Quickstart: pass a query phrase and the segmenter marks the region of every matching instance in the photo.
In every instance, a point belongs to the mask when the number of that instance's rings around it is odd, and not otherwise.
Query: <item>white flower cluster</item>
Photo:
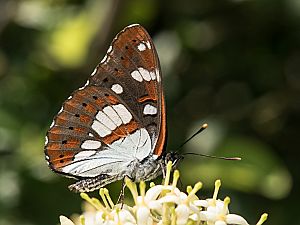
[[[216,199],[221,185],[220,179],[216,181],[213,197],[205,200],[200,200],[195,193],[201,189],[203,183],[199,182],[193,187],[187,186],[187,194],[181,191],[176,187],[179,176],[179,172],[175,170],[173,176],[173,180],[170,185],[170,176],[172,163],[170,162],[167,167],[166,177],[162,185],[155,185],[151,183],[150,188],[147,192],[145,182],[140,182],[140,195],[138,192],[136,184],[127,179],[125,181],[132,194],[135,204],[132,208],[125,204],[121,206],[122,204],[114,205],[109,195],[108,190],[104,188],[100,189],[100,194],[103,204],[96,198],[91,198],[86,194],[82,192],[81,197],[90,203],[96,209],[91,212],[86,212],[81,215],[78,223],[75,223],[66,217],[60,215],[60,225],[137,225],[158,225],[162,224],[179,225],[192,225],[196,224],[207,225],[224,225],[228,224],[245,225],[249,223],[241,216],[229,213],[228,206],[231,198],[227,197],[224,200]],[[267,218],[267,214],[263,214],[256,225],[261,225]]]

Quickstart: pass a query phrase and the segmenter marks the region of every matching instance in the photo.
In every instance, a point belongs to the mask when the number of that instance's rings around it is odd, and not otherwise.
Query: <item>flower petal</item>
[[[179,197],[172,195],[169,195],[165,196],[159,199],[158,202],[163,203],[170,203],[168,202],[179,204],[180,202],[180,201]]]
[[[219,220],[220,221],[216,221],[215,224],[216,225],[226,225],[226,222]]]
[[[164,186],[162,185],[157,185],[153,187],[152,187],[146,192],[145,197],[145,201],[148,202],[148,201],[157,199],[157,198],[161,192],[163,189],[164,191]]]
[[[63,225],[75,225],[70,219],[62,215],[58,218],[60,219],[60,224]]]
[[[225,219],[227,224],[231,224],[244,225],[249,225],[247,221],[241,216],[234,214],[229,214],[225,217],[227,218]]]
[[[214,213],[206,211],[201,211],[200,214],[200,220],[203,221],[216,221],[217,217],[218,216]]]
[[[207,208],[208,206],[208,201],[206,200],[195,200],[194,199],[193,204],[199,207],[202,207]]]
[[[188,206],[184,204],[181,204],[177,206],[175,210],[177,220],[176,218],[176,224],[179,225],[185,225],[187,223],[189,216],[189,210]]]
[[[137,220],[137,224],[139,225],[143,225],[148,224],[149,221],[148,221],[150,217],[150,211],[147,207],[143,206],[139,207],[138,208],[136,214]]]

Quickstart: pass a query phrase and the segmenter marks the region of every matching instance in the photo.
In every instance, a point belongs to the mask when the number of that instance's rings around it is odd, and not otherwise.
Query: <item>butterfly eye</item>
[[[67,144],[67,140],[63,140],[62,143],[63,144]]]
[[[120,71],[116,68],[113,69],[117,72]]]
[[[130,48],[128,46],[124,46],[126,47],[124,48],[128,50]]]
[[[75,114],[75,117],[80,117],[80,115],[79,114]]]
[[[82,103],[82,106],[85,107],[88,105],[86,103]]]
[[[119,57],[122,59],[120,60],[124,60],[124,57],[123,56]]]
[[[136,42],[136,40],[134,39],[131,41]]]
[[[103,94],[107,97],[110,95],[107,93]]]
[[[99,98],[96,96],[92,96],[94,100],[97,100]]]
[[[108,78],[104,78],[103,81],[104,82],[108,82]]]
[[[58,158],[63,158],[65,156],[62,154],[58,156],[60,157]]]
[[[70,130],[71,130],[75,129],[72,127],[67,128]]]

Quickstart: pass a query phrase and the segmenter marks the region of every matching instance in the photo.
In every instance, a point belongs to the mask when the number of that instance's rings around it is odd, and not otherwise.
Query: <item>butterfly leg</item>
[[[162,162],[160,162],[160,166],[162,170],[163,179],[165,179],[166,175],[166,168]]]
[[[121,203],[121,209],[123,208],[125,193],[124,195],[126,185],[125,180],[126,177],[124,177],[122,181],[122,184],[121,191],[118,198],[117,203]]]

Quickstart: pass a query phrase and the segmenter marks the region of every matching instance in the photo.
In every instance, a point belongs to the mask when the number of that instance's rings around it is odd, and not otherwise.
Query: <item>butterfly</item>
[[[69,186],[70,190],[77,192],[86,192],[93,191],[108,184],[127,177],[135,182],[151,180],[163,174],[170,159],[174,165],[178,163],[181,157],[177,152],[165,152],[166,144],[166,112],[159,59],[151,37],[141,25],[133,24],[126,27],[116,35],[103,59],[95,69],[84,86],[75,91],[71,95],[63,104],[62,108],[55,117],[47,133],[44,151],[46,160],[51,170],[60,174],[77,179],[76,183]]]

